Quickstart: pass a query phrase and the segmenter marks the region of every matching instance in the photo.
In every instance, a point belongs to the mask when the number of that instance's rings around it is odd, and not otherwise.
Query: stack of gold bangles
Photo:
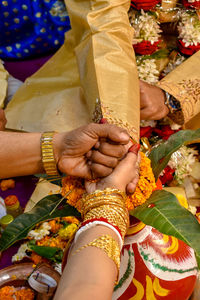
[[[109,235],[103,235],[94,240],[87,244],[76,250],[73,255],[81,250],[91,246],[101,249],[107,254],[109,258],[113,260],[116,265],[119,275],[120,257],[120,251],[122,247],[124,238],[129,225],[129,216],[128,212],[126,208],[126,194],[116,189],[110,189],[108,188],[102,191],[98,190],[91,194],[85,195],[82,199],[82,213],[83,221],[79,229],[76,234],[75,239],[75,243],[80,234],[90,228],[97,225],[103,225],[112,229],[117,235],[119,239],[121,245],[114,239]]]

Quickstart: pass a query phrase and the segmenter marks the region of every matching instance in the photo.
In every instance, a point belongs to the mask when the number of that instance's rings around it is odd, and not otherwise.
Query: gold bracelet
[[[99,207],[103,205],[108,205],[121,208],[122,209],[126,210],[126,208],[124,204],[119,202],[120,201],[116,201],[112,199],[111,200],[107,199],[98,199],[100,200],[89,202],[91,203],[84,204],[84,206],[82,208],[82,213],[83,219],[85,215],[91,210],[95,208]]]
[[[118,272],[117,277],[117,279],[119,275],[120,263],[120,250],[119,246],[117,242],[112,236],[108,235],[103,235],[95,239],[91,242],[85,245],[74,251],[74,253],[72,253],[72,257],[73,256],[82,250],[88,247],[95,247],[100,249],[104,251],[110,259],[112,259],[116,266]]]
[[[56,132],[43,132],[41,136],[41,147],[42,161],[44,169],[47,175],[52,176],[58,176],[59,174],[57,169],[56,162],[54,157],[53,146],[52,141],[53,143],[53,137],[55,133]]]
[[[114,226],[116,226],[120,229],[122,236],[123,239],[125,235],[128,227],[129,222],[129,218],[128,215],[123,212],[120,213],[116,210],[111,209],[111,208],[106,206],[102,206],[94,209],[88,212],[84,219],[84,221],[87,221],[95,218],[99,218],[101,217],[107,219],[109,223],[113,225]]]
[[[83,198],[83,202],[86,201],[91,200],[95,197],[104,197],[108,195],[116,196],[114,195],[116,194],[117,196],[121,196],[124,202],[125,202],[127,197],[125,193],[117,189],[105,188],[107,189],[101,190],[97,190],[93,193],[85,195]]]

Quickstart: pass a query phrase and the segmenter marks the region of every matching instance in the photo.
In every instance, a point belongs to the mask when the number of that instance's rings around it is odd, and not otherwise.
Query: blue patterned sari
[[[64,33],[70,29],[70,20],[63,0],[7,0],[5,1],[0,1],[0,58],[5,59],[23,59],[29,57],[33,57],[37,55],[47,54],[56,50],[64,43]]]

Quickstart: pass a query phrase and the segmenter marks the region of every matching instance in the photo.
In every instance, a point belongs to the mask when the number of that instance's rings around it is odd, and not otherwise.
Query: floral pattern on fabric
[[[0,8],[1,13],[0,24],[0,29],[1,33],[0,40],[0,58],[5,59],[10,59],[8,58],[17,59],[24,58],[54,51],[59,48],[64,41],[64,35],[66,31],[70,29],[70,20],[63,0],[8,0],[6,1],[0,1]]]

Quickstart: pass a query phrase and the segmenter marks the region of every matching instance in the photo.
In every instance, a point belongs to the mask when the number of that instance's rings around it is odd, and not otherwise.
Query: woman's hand
[[[133,193],[136,187],[139,177],[139,173],[140,155],[129,151],[125,158],[121,161],[119,163],[111,174],[95,183],[94,182],[86,181],[85,185],[87,193],[91,193],[95,191],[96,190],[102,190],[106,188],[113,188],[118,189],[122,191]]]
[[[89,124],[67,133],[60,133],[55,135],[54,140],[54,152],[58,168],[60,171],[69,175],[91,179],[108,176],[118,164],[119,160],[125,156],[130,146],[131,146],[130,137],[127,131],[114,125],[106,124]]]
[[[1,131],[6,129],[5,128],[7,122],[4,111],[3,109],[0,109],[0,129]]]

